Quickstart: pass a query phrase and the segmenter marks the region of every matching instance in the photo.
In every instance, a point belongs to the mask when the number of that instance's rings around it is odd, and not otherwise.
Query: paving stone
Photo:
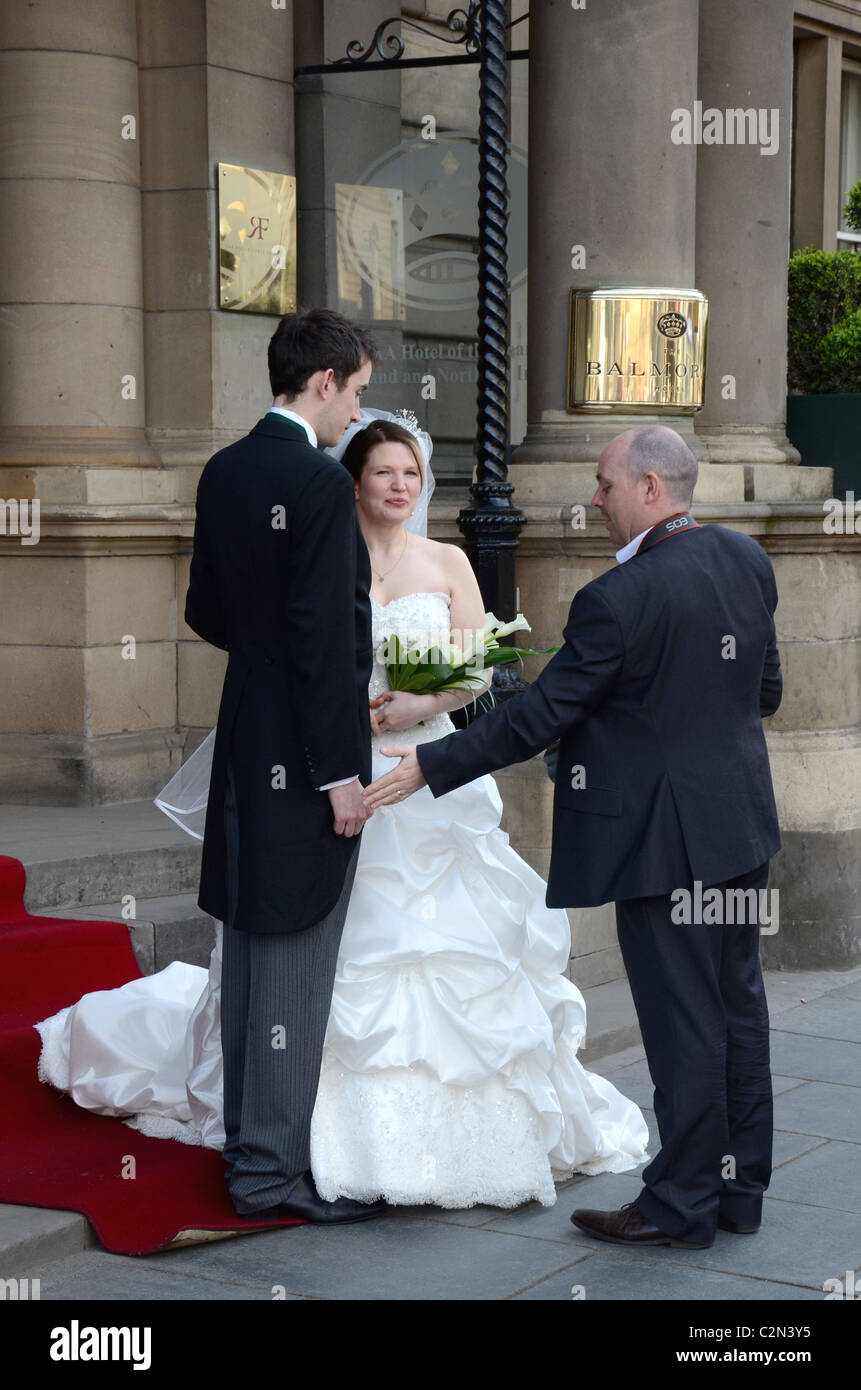
[[[113,1301],[224,1300],[245,1300],[272,1301],[272,1285],[261,1282],[262,1269],[258,1268],[256,1279],[247,1280],[149,1265],[147,1257],[136,1258],[111,1255],[104,1251],[95,1251],[69,1257],[50,1266],[41,1274],[41,1301],[72,1300],[76,1302],[109,1299]]]
[[[610,1077],[617,1071],[645,1059],[645,1052],[641,1044],[635,1046],[627,1047],[621,1051],[608,1054],[602,1057],[592,1064],[591,1069],[604,1076]]]
[[[432,1221],[462,1226],[478,1227],[499,1216],[501,1209],[497,1207],[477,1205],[471,1208],[457,1209],[447,1209],[428,1206],[405,1206],[392,1208],[388,1214],[386,1219],[403,1220],[417,1220]]]
[[[771,1034],[771,1048],[772,1064],[782,1075],[808,1080],[816,1080],[857,1085],[861,1082],[861,1044],[829,1038],[816,1038],[801,1034],[778,1031]]]
[[[828,996],[844,997],[861,1000],[861,981],[856,981],[852,983],[837,987],[828,991]]]
[[[654,1088],[646,1061],[642,1060],[629,1066],[613,1071],[608,1078],[620,1093],[640,1107],[651,1107],[654,1099]]]
[[[861,1263],[861,1217],[841,1211],[799,1205],[766,1197],[763,1227],[756,1235],[740,1236],[718,1231],[714,1245],[706,1250],[689,1252],[669,1247],[617,1248],[633,1261],[646,1257],[688,1267],[710,1269],[820,1290],[825,1279]],[[526,1207],[516,1215],[503,1217],[481,1230],[518,1234],[566,1245],[574,1237],[576,1244],[587,1243],[594,1250],[616,1248],[580,1233],[569,1222],[571,1211],[575,1206],[610,1211],[636,1198],[642,1184],[628,1175],[604,1175],[588,1180],[576,1202],[561,1204],[549,1209]]]
[[[765,1201],[763,1225],[758,1233],[744,1237],[719,1231],[713,1246],[706,1250],[686,1252],[668,1247],[648,1247],[648,1258],[700,1269],[716,1270],[797,1287],[808,1287],[821,1292],[824,1281],[831,1277],[843,1277],[847,1270],[856,1268],[861,1260],[861,1215],[806,1206],[767,1197]],[[625,1253],[633,1260],[645,1257],[645,1250],[629,1249]]]
[[[580,1262],[513,1296],[512,1301],[573,1301],[572,1286],[582,1286],[585,1303],[601,1300],[632,1301],[710,1301],[819,1300],[822,1294],[811,1289],[702,1269],[696,1269],[641,1257],[632,1262],[625,1250],[608,1247],[586,1257]]]
[[[573,1191],[569,1190],[559,1198],[553,1207],[544,1207],[534,1202],[525,1205],[513,1213],[504,1213],[483,1229],[561,1243],[567,1247],[573,1243],[585,1245],[591,1248],[600,1247],[601,1242],[591,1239],[572,1225],[569,1217],[575,1208],[601,1209],[610,1210],[635,1199],[644,1186],[637,1172],[622,1174],[607,1174],[584,1178]]]
[[[585,1247],[566,1248],[543,1240],[526,1240],[504,1234],[492,1234],[493,1227],[475,1228],[434,1221],[386,1218],[345,1226],[335,1231],[311,1225],[284,1232],[275,1231],[247,1240],[175,1251],[170,1257],[147,1256],[148,1265],[175,1272],[205,1274],[217,1279],[282,1284],[290,1292],[337,1300],[499,1300],[580,1259]]]
[[[772,1072],[772,1083],[773,1095],[775,1096],[793,1088],[803,1083],[802,1079],[797,1077],[777,1075]]]
[[[835,1141],[831,1141],[783,1165],[773,1178],[768,1191],[770,1197],[817,1207],[823,1207],[861,1213],[861,1145]]]
[[[806,1085],[784,1093],[775,1100],[775,1127],[797,1133],[861,1143],[861,1090],[852,1086],[844,1086],[812,1081]]]
[[[633,1046],[642,1041],[634,1005],[627,978],[611,980],[582,990],[587,1007],[587,1033],[585,1042],[578,1056],[581,1063],[588,1069],[603,1055]],[[576,977],[576,960],[572,968]]]
[[[833,990],[861,985],[861,967],[854,967],[847,971],[806,970],[802,971],[764,971],[763,976],[769,1009],[772,1020],[787,1009],[795,1007],[803,1000],[810,1002]]]
[[[831,994],[788,1010],[780,1015],[776,1026],[779,1031],[809,1035],[825,1038],[840,1039],[861,1045],[861,999]]]
[[[794,1134],[790,1132],[775,1130],[773,1140],[773,1152],[772,1165],[775,1170],[780,1166],[792,1160],[801,1154],[809,1152],[831,1141],[816,1137]]]

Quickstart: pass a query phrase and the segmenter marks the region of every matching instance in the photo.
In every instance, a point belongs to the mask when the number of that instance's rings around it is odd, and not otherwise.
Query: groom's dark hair
[[[377,347],[369,333],[336,311],[324,308],[311,308],[289,314],[282,318],[268,346],[268,367],[273,398],[283,394],[292,400],[301,393],[311,375],[320,370],[332,369],[339,389],[343,389],[349,377],[360,369],[365,361],[375,364],[380,356]]]

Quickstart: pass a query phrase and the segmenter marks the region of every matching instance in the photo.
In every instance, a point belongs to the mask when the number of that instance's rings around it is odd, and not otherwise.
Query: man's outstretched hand
[[[357,778],[348,784],[330,788],[327,792],[333,812],[335,833],[352,837],[359,833],[372,812],[371,808],[365,803],[361,781]]]
[[[426,784],[419,764],[415,747],[411,746],[404,747],[386,746],[379,750],[386,757],[400,757],[401,761],[398,766],[368,786],[364,792],[365,803],[371,811],[382,805],[400,802]]]

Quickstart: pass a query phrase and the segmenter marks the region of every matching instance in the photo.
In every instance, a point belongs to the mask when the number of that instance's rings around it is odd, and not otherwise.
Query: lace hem
[[[65,1042],[65,1026],[66,1020],[74,1005],[70,1005],[45,1020],[34,1025],[35,1030],[39,1033],[42,1042],[37,1071],[38,1079],[44,1084],[50,1084],[63,1091],[68,1091],[71,1085],[69,1052]]]
[[[481,1204],[509,1210],[533,1199],[548,1208],[557,1202],[556,1186],[576,1173],[628,1172],[647,1158],[640,1137],[619,1123],[619,1149],[603,1128],[597,1127],[582,1160],[562,1171],[551,1168],[542,1118],[524,1094],[496,1075],[478,1087],[442,1086],[418,1066],[363,1075],[347,1070],[325,1057],[312,1123],[311,1146],[313,1179],[322,1198],[331,1201],[343,1196],[367,1202],[382,1197],[393,1205],[427,1205],[460,1210]]]

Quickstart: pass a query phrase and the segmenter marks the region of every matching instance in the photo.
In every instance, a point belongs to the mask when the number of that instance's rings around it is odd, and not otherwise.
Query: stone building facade
[[[246,431],[269,405],[264,355],[275,319],[218,308],[217,163],[297,174],[299,299],[374,317],[373,297],[356,300],[342,269],[336,185],[349,185],[416,142],[431,115],[456,164],[477,123],[475,68],[296,76],[369,39],[393,7],[385,0],[7,0],[0,21],[0,147],[4,259],[0,282],[0,493],[5,505],[0,551],[3,699],[0,708],[0,799],[6,803],[81,806],[151,797],[215,721],[224,658],[182,623],[198,473],[209,454]],[[518,557],[519,598],[540,647],[556,640],[575,589],[615,562],[597,518],[573,530],[570,507],[590,500],[599,448],[633,419],[596,419],[565,411],[568,292],[573,284],[696,286],[711,300],[705,409],[674,422],[701,458],[697,517],[747,531],[766,547],[777,572],[785,699],[767,730],[785,842],[772,877],[781,890],[781,931],[763,944],[772,965],[848,965],[858,959],[861,912],[861,539],[824,533],[822,501],[831,495],[831,472],[806,467],[786,437],[786,258],[791,245],[851,245],[839,212],[844,182],[861,176],[861,2],[849,0],[618,0],[612,5],[538,2],[512,5],[511,45],[530,54],[511,63],[512,203],[512,480],[527,520]],[[431,515],[431,534],[457,541],[456,513],[466,494],[474,401],[475,311],[468,294],[423,298],[415,240],[406,264],[415,289],[403,312],[373,321],[386,354],[370,404],[415,407],[434,435],[440,484]],[[539,760],[500,775],[512,842],[541,870],[548,860],[551,788]],[[776,111],[776,145],[673,143],[671,114],[694,106]],[[621,975],[611,908],[571,914],[578,981],[590,985]],[[410,54],[444,53],[449,0],[416,0],[401,11],[432,36],[403,27]],[[462,211],[472,194],[466,177],[449,229],[441,228],[432,250],[448,266],[472,251]],[[24,532],[38,500],[39,542]],[[437,377],[434,401],[420,392],[426,375]],[[572,268],[573,246],[582,246],[586,264]]]

